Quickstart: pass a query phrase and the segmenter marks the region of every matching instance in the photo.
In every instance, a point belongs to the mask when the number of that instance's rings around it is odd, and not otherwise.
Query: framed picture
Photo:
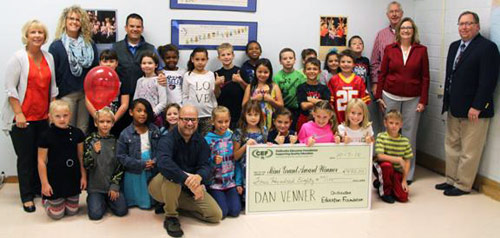
[[[235,11],[239,11],[256,12],[256,0],[170,0],[170,9],[186,9],[209,10],[218,10]]]
[[[90,21],[92,32],[92,39],[98,49],[98,53],[105,49],[110,49],[113,43],[117,42],[117,31],[116,10],[104,10],[90,9],[86,9]]]
[[[226,42],[232,44],[235,50],[245,50],[246,44],[250,41],[257,40],[257,22],[216,21],[179,20],[178,20],[172,20],[171,23],[171,42],[176,45],[180,49],[193,49],[197,47],[204,47],[208,49],[215,49],[222,43]]]
[[[335,50],[339,52],[347,48],[348,22],[348,18],[344,16],[320,16],[320,29],[319,33],[320,47],[320,52],[319,56],[322,61],[326,55],[329,51]]]
[[[93,35],[92,40],[97,44],[107,44],[116,42],[117,40],[116,11],[112,10],[86,10],[87,14],[88,14],[92,30]]]

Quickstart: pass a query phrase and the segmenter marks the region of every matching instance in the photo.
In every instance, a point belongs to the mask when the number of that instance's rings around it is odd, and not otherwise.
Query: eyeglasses
[[[80,19],[79,18],[71,17],[67,17],[66,19],[70,21],[73,21],[80,22]]]
[[[413,27],[411,26],[403,26],[405,27],[400,27],[400,30],[413,30]]]
[[[468,27],[474,24],[477,24],[474,22],[460,22],[456,24],[460,27],[467,26]]]
[[[191,118],[183,117],[179,117],[179,119],[186,123],[190,122],[195,123],[198,121],[198,118]]]

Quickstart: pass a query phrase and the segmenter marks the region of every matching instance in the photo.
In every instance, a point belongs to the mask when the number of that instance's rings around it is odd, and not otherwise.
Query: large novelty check
[[[318,144],[312,147],[300,145],[265,146],[250,146],[247,150],[247,173],[246,209],[247,213],[273,212],[282,211],[308,210],[370,208],[370,191],[372,156],[371,151],[371,145],[363,144],[336,145],[332,144]]]

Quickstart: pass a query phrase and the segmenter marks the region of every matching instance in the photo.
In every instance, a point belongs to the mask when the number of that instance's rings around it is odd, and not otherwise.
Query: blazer
[[[403,54],[399,43],[395,43],[388,45],[385,49],[379,75],[377,91],[375,95],[376,98],[382,98],[382,90],[398,96],[409,97],[420,97],[419,103],[426,105],[428,101],[428,92],[430,80],[429,63],[427,48],[420,44],[414,43],[412,44],[406,64],[403,61]]]
[[[454,117],[463,118],[467,118],[469,109],[472,107],[480,111],[479,118],[490,118],[494,116],[493,94],[496,86],[499,74],[500,56],[497,45],[491,41],[478,34],[469,44],[463,53],[454,71],[453,66],[456,54],[461,43],[461,40],[456,41],[451,44],[448,52],[446,68],[445,89],[443,101],[442,113],[449,111]]]

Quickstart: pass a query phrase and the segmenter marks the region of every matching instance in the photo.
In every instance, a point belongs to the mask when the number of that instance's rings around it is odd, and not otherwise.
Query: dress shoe
[[[381,199],[385,202],[391,204],[395,202],[396,201],[394,197],[391,195],[384,195],[380,197],[382,198]]]
[[[33,205],[27,206],[23,205],[23,208],[25,212],[30,213],[35,212],[36,210],[36,209],[35,205]]]
[[[177,217],[166,217],[164,221],[164,227],[167,231],[168,235],[169,235],[172,237],[181,237],[183,236],[183,232],[181,228],[181,226]]]
[[[435,189],[440,190],[447,190],[455,188],[454,186],[449,184],[445,182],[446,183],[443,183],[435,185]]]
[[[449,196],[459,196],[471,193],[469,192],[468,192],[461,190],[457,188],[452,188],[444,191],[444,195]]]

